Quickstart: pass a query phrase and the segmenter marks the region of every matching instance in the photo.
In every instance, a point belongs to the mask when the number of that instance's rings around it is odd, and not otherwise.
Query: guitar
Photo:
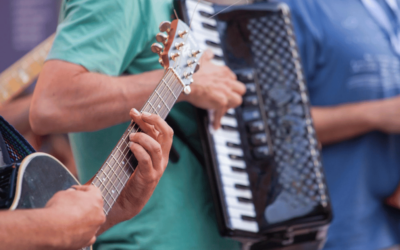
[[[189,94],[193,74],[198,68],[198,59],[202,53],[198,48],[195,41],[189,32],[189,27],[183,22],[177,19],[172,22],[163,22],[160,26],[160,32],[157,36],[157,41],[163,44],[156,43],[151,46],[152,51],[159,55],[159,61],[165,70],[163,77],[141,111],[156,114],[165,119],[181,93]],[[42,208],[56,192],[67,189],[80,183],[73,176],[58,160],[51,156],[43,153],[33,153],[25,158],[20,165],[15,165],[0,171],[0,183],[7,183],[6,187],[0,186],[3,190],[8,190],[10,196],[3,198],[8,195],[0,196],[0,204],[6,204],[4,208],[12,210],[19,209]],[[139,127],[132,121],[105,162],[90,183],[101,190],[104,201],[103,210],[107,216],[137,166],[137,161],[128,146],[130,133],[138,131]]]
[[[2,106],[20,93],[32,83],[37,78],[39,74],[42,69],[44,62],[51,48],[54,38],[55,34],[53,34],[20,59],[0,74],[0,106]]]

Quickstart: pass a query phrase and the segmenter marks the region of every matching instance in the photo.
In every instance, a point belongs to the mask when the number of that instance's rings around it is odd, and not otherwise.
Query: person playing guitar
[[[123,0],[105,1],[71,0],[63,1],[60,21],[53,46],[41,73],[35,90],[30,113],[30,120],[33,130],[39,134],[56,133],[70,133],[71,143],[77,166],[80,179],[84,182],[89,180],[97,171],[127,126],[125,122],[129,121],[128,110],[132,107],[141,108],[164,74],[159,65],[159,56],[153,54],[149,47],[155,40],[160,22],[171,19],[173,12],[173,0],[143,0],[127,1]],[[242,96],[246,90],[244,84],[238,82],[234,73],[224,66],[217,66],[212,63],[213,53],[205,52],[200,60],[201,68],[193,77],[192,92],[188,95],[180,95],[177,103],[171,111],[167,120],[175,132],[173,148],[167,170],[150,200],[141,213],[130,220],[114,227],[98,238],[95,248],[108,249],[239,249],[239,243],[223,238],[218,233],[211,195],[202,163],[203,156],[196,118],[195,107],[214,110],[214,127],[219,128],[221,117],[231,108],[236,107],[242,103]]]
[[[0,211],[0,249],[79,249],[94,243],[98,235],[120,222],[127,220],[138,214],[148,201],[167,166],[169,153],[172,144],[173,132],[166,122],[158,116],[146,113],[140,114],[133,109],[130,114],[132,120],[138,124],[147,133],[131,133],[130,138],[130,148],[138,161],[138,167],[119,197],[116,203],[106,218],[103,209],[103,199],[100,190],[93,185],[75,186],[65,191],[57,192],[44,208],[9,211]]]

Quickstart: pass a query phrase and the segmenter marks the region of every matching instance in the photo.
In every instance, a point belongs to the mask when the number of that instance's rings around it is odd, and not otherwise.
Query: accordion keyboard
[[[232,229],[242,230],[252,232],[258,232],[258,225],[255,220],[256,214],[254,204],[251,202],[253,198],[250,189],[250,183],[248,174],[246,171],[246,163],[243,158],[244,154],[242,147],[241,138],[238,126],[238,122],[235,114],[235,110],[231,108],[221,121],[221,128],[216,131],[210,126],[210,129],[215,146],[218,164],[218,169],[221,175],[221,182],[225,200],[226,208],[229,215],[229,219]],[[214,55],[213,63],[217,65],[225,65],[223,58],[223,53],[219,34],[216,29],[217,21],[209,18],[214,14],[214,10],[211,6],[204,4],[197,5],[197,1],[187,1],[188,13],[193,13],[192,30],[194,37],[198,38],[199,47],[203,50],[209,50],[213,51]],[[254,90],[254,82],[247,85],[247,92]],[[210,117],[212,120],[212,115],[210,112]]]
[[[193,0],[185,0],[185,10],[192,27],[193,36],[198,40],[200,48],[204,50],[211,49],[215,55],[213,62],[217,65],[226,65],[235,72],[239,80],[245,84],[247,89],[241,107],[230,110],[221,120],[222,127],[216,131],[208,124],[207,129],[213,161],[214,181],[216,185],[225,228],[229,235],[243,236],[240,232],[258,235],[281,230],[290,226],[307,224],[303,221],[315,222],[321,226],[328,224],[331,216],[330,205],[323,173],[318,144],[310,113],[310,106],[288,8],[279,4],[269,10],[262,13],[257,9],[245,9],[244,15],[238,7],[226,15],[213,5]],[[213,119],[212,112],[208,112],[208,121]]]

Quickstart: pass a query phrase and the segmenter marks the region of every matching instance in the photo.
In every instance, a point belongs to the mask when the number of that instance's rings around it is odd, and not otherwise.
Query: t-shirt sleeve
[[[142,37],[140,33],[144,30],[137,27],[142,24],[139,15],[134,15],[140,11],[138,1],[114,0],[66,0],[61,13],[64,17],[61,23],[59,24],[53,46],[46,60],[57,59],[66,61],[84,66],[87,70],[115,76],[120,75],[124,70],[124,62],[126,54],[133,37]],[[139,51],[133,51],[129,56],[133,59]]]
[[[302,61],[304,72],[308,81],[313,77],[318,67],[318,64],[320,52],[320,47],[323,35],[322,29],[320,27],[318,23],[318,8],[314,2],[310,0],[282,0],[288,4],[291,10],[291,14],[297,42]]]

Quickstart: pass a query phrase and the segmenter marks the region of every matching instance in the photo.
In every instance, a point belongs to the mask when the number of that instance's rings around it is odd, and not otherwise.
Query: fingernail
[[[132,110],[135,115],[140,115],[140,113],[137,109],[133,108]]]
[[[151,113],[146,112],[142,112],[142,115],[146,117],[152,116],[151,115]]]
[[[129,149],[133,144],[132,142],[129,142],[128,145]]]
[[[129,135],[130,139],[134,139],[133,138],[135,135],[135,133],[132,133]]]

